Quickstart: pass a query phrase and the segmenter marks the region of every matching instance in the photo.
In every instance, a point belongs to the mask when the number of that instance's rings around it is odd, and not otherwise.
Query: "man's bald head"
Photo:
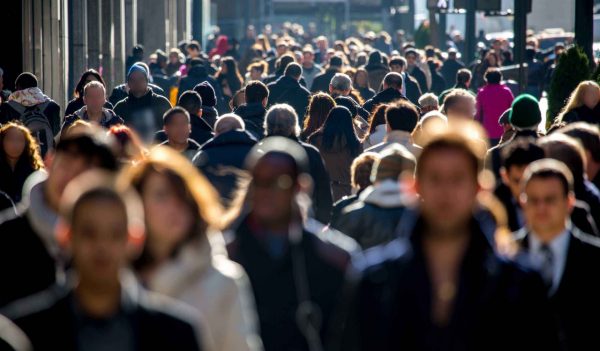
[[[241,117],[233,113],[229,113],[224,115],[217,119],[214,129],[215,134],[218,135],[225,133],[229,131],[238,129],[245,130],[245,124]]]

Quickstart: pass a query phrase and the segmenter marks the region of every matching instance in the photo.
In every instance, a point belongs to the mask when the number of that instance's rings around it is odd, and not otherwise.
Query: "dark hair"
[[[353,124],[352,116],[350,112],[346,107],[341,106],[337,106],[331,109],[325,122],[320,131],[322,134],[322,146],[324,150],[331,151],[335,150],[340,151],[348,150],[351,154],[356,155],[360,153],[360,142],[356,135]]]
[[[263,82],[259,81],[249,81],[245,88],[245,97],[246,103],[255,103],[262,102],[266,98],[268,98],[269,94],[269,90]]]
[[[394,56],[390,59],[389,64],[390,68],[393,65],[398,65],[404,68],[405,66],[406,68],[407,63],[406,59],[400,56]]]
[[[276,64],[277,71],[281,74],[283,74],[288,65],[294,62],[295,62],[295,57],[290,54],[284,54],[279,58],[277,59]]]
[[[322,127],[332,108],[336,106],[335,100],[328,94],[320,92],[313,95],[312,94],[304,121],[303,131],[300,136],[304,139],[306,139],[315,132]]]
[[[500,70],[495,67],[491,67],[486,70],[484,77],[485,81],[489,84],[499,84],[502,80],[502,74]]]
[[[341,57],[334,55],[330,57],[329,62],[329,66],[341,67],[343,65],[343,61]]]
[[[299,78],[302,74],[302,67],[298,64],[294,62],[293,63],[289,63],[285,69],[284,74],[285,76],[295,78]]]
[[[185,91],[180,97],[178,101],[177,105],[183,108],[191,115],[197,115],[200,110],[202,105],[202,101],[201,97],[197,92],[193,91]]]
[[[242,86],[243,80],[241,76],[237,67],[237,63],[233,57],[228,56],[221,59],[221,66],[225,66],[227,69],[227,73],[224,73],[221,71],[218,72],[216,78],[221,85],[223,81],[226,80],[233,95],[240,90]]]
[[[186,49],[190,49],[194,50],[201,51],[200,45],[199,42],[195,41],[191,41],[191,42],[187,44]]]
[[[372,184],[371,179],[371,175],[373,166],[375,162],[378,158],[378,154],[370,152],[365,152],[355,158],[351,166],[351,180],[352,186],[357,187],[360,191],[366,188]]]
[[[107,138],[104,132],[92,132],[83,132],[61,138],[56,146],[55,150],[56,154],[65,153],[79,156],[84,158],[89,162],[100,168],[113,171],[117,171],[117,161],[111,143],[111,139]]]
[[[337,106],[342,106],[347,108],[350,112],[353,118],[358,114],[358,110],[357,103],[351,98],[347,96],[339,96],[334,99],[335,101]]]
[[[172,108],[165,112],[163,116],[163,124],[166,125],[170,124],[176,114],[181,114],[185,115],[188,121],[189,124],[190,120],[190,116],[187,110],[179,106],[177,106]]]
[[[385,114],[385,119],[387,124],[391,130],[397,130],[412,133],[416,126],[418,122],[419,118],[419,113],[412,103],[402,101],[398,103],[393,105],[392,105],[386,109]]]
[[[191,67],[200,66],[204,66],[204,62],[201,58],[197,57],[194,58],[189,61],[190,68]]]
[[[359,74],[359,73],[367,75],[366,76],[366,80],[365,78],[366,85],[363,87],[370,88],[369,78],[368,73],[363,67],[359,67],[360,68],[357,68],[355,74],[354,72],[353,81],[353,85],[357,88],[364,88],[361,86],[357,83],[357,78]]]
[[[388,72],[384,78],[383,83],[384,84],[388,86],[388,88],[400,89],[401,88],[403,83],[403,79],[401,75],[399,73],[395,72]]]
[[[472,76],[471,70],[464,68],[457,70],[456,77],[456,83],[459,84],[464,85],[471,80]]]
[[[560,182],[563,190],[563,194],[566,196],[574,190],[574,182],[573,177],[568,168],[564,163],[553,159],[542,159],[532,163],[526,170],[521,181],[521,186],[523,190],[530,181],[534,179],[558,179]]]
[[[595,162],[600,162],[600,133],[597,127],[593,125],[583,122],[576,122],[567,125],[567,126],[558,130],[558,132],[562,133],[579,140],[585,149],[590,152],[591,155]]]
[[[133,56],[134,55],[142,54],[144,53],[144,49],[143,45],[140,44],[136,44],[132,49]]]
[[[538,140],[538,145],[544,149],[545,153],[545,157],[554,159],[565,163],[572,173],[574,182],[578,188],[583,185],[584,179],[584,162],[585,156],[583,148],[575,139],[563,134],[556,134],[556,133]]]
[[[200,95],[203,105],[212,107],[216,106],[217,102],[216,94],[214,89],[210,83],[205,81],[196,85],[193,89],[196,92]]]
[[[521,137],[518,137],[501,150],[501,164],[508,172],[512,166],[525,166],[544,157],[544,150],[536,144],[534,139]]]
[[[368,139],[369,136],[375,132],[377,126],[386,124],[385,114],[387,109],[390,105],[388,104],[379,104],[370,115],[369,120],[369,128],[368,132],[365,137],[364,140]]]
[[[86,83],[87,77],[91,75],[105,87],[106,87],[106,85],[102,77],[99,73],[99,72],[94,69],[89,69],[83,73],[80,78],[76,86],[74,93],[75,98],[78,98],[83,96],[83,91],[85,86],[87,82]]]
[[[33,73],[27,72],[23,72],[25,73],[22,73],[16,78],[15,82],[15,86],[16,90],[20,90],[37,87],[38,86],[38,82],[36,77]]]

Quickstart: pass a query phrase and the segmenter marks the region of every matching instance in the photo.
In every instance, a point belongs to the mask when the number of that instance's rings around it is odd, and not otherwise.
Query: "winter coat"
[[[356,240],[362,249],[367,249],[377,245],[384,244],[394,239],[396,231],[405,207],[399,184],[396,180],[388,179],[364,189],[356,202],[343,209],[340,217],[336,225],[336,229]]]
[[[209,124],[205,121],[203,117],[194,116],[190,116],[191,130],[190,138],[198,144],[201,145],[214,137],[213,131]],[[167,140],[166,134],[164,130],[159,130],[155,135],[155,142],[161,143]]]
[[[372,89],[367,87],[363,87],[359,88],[360,87],[355,87],[356,91],[357,90],[364,101],[367,101],[375,96],[376,92]]]
[[[414,66],[413,69],[409,68],[409,74],[416,79],[422,92],[424,93],[429,91],[429,88],[427,82],[427,78],[425,72],[418,66]]]
[[[385,137],[383,142],[369,148],[364,151],[367,152],[372,152],[379,153],[384,150],[389,146],[393,144],[398,144],[403,146],[415,156],[415,159],[419,155],[422,149],[420,146],[413,144],[412,137],[410,133],[404,131],[400,131],[396,130],[388,133]]]
[[[11,200],[15,203],[19,203],[21,200],[23,187],[26,180],[35,170],[27,160],[23,158],[19,158],[13,170],[5,158],[0,158],[0,191],[5,193],[10,196]],[[27,150],[23,151],[27,153]]]
[[[296,112],[297,116],[304,116],[308,106],[311,93],[305,88],[295,79],[291,77],[283,76],[275,82],[268,85],[269,91],[270,93],[268,102],[270,106],[279,103],[286,103],[293,107]]]
[[[475,119],[481,122],[490,139],[501,139],[503,132],[503,128],[498,122],[499,118],[505,111],[511,107],[514,97],[510,89],[503,85],[499,84],[488,84],[479,90],[477,96],[477,113]]]
[[[156,94],[149,89],[146,94],[141,97],[136,97],[131,94],[126,98],[118,103],[115,107],[114,112],[123,119],[126,124],[138,133],[142,140],[147,143],[151,143],[154,138],[154,134],[159,130],[163,128],[163,116],[165,112],[171,108],[170,102],[162,96]]]
[[[333,201],[337,201],[344,196],[350,195],[352,190],[350,168],[353,161],[362,151],[360,147],[356,155],[346,148],[339,150],[325,150],[323,147],[323,137],[322,133],[318,131],[309,138],[308,142],[316,147],[320,152],[325,162],[325,165],[330,178],[333,197]]]
[[[103,108],[103,117],[100,122],[100,126],[106,129],[110,129],[112,126],[117,125],[125,123],[122,118],[116,115],[114,111],[109,109]],[[63,132],[76,121],[79,120],[89,121],[87,113],[87,107],[83,106],[82,108],[76,111],[72,115],[68,115],[65,119],[61,128],[61,132]]]
[[[110,96],[108,101],[114,106],[115,106],[121,101],[128,97],[129,91],[127,84],[121,84],[113,89]],[[158,95],[162,96],[166,98],[170,98],[167,94],[163,89],[156,85],[148,82],[148,88],[153,92]]]
[[[297,316],[299,306],[298,295],[298,282],[306,282],[302,285],[308,287],[307,295],[315,306],[320,317],[320,326],[317,330],[319,337],[324,345],[328,344],[331,337],[331,327],[337,315],[337,306],[341,296],[346,270],[350,262],[351,253],[357,250],[356,243],[338,232],[330,230],[322,232],[322,227],[308,223],[304,227],[299,242],[291,243],[283,236],[284,244],[280,256],[275,256],[267,247],[265,231],[248,216],[241,218],[240,224],[231,229],[231,240],[227,246],[229,257],[236,262],[243,266],[249,277],[255,297],[260,326],[261,336],[265,351],[294,350],[309,350],[305,337],[299,328]],[[296,259],[292,252],[301,252],[301,260]],[[303,279],[297,273],[302,267],[305,274]]]
[[[465,68],[465,64],[459,60],[451,59],[447,59],[443,64],[440,71],[446,83],[446,89],[456,84],[456,75],[459,69]]]
[[[46,95],[38,88],[29,88],[14,92],[9,97],[9,101],[5,102],[0,105],[0,124],[4,124],[11,121],[19,120],[22,114],[10,105],[13,104],[19,104],[24,110],[36,106],[41,106],[42,104],[46,104],[42,113],[47,118],[53,134],[55,136],[60,132],[61,120],[60,106]]]
[[[254,299],[248,278],[242,267],[231,261],[224,255],[215,253],[211,246],[216,245],[205,238],[190,242],[179,251],[177,256],[160,266],[153,274],[148,283],[148,289],[166,295],[194,307],[201,312],[202,319],[208,322],[204,326],[200,323],[196,324],[207,329],[198,331],[212,348],[205,348],[215,351],[260,350],[262,348],[257,328],[257,319]],[[224,246],[223,238],[216,238],[212,240],[218,245]],[[221,233],[208,233],[209,236],[221,236]]]
[[[223,203],[227,204],[232,200],[239,183],[243,176],[245,160],[250,150],[257,143],[256,139],[247,132],[242,130],[234,130],[218,135],[204,144],[193,159],[193,163],[207,178],[219,193]]]
[[[315,219],[324,224],[328,223],[329,221],[333,204],[332,197],[332,192],[329,175],[326,168],[325,163],[318,149],[314,146],[300,141],[296,139],[306,151],[309,162],[310,174],[313,179],[312,205]]]
[[[188,144],[187,148],[183,151],[180,153],[186,158],[191,161],[193,158],[197,153],[201,146],[197,142],[192,139],[188,139]],[[169,146],[169,142],[170,141],[166,140],[165,141],[160,144],[160,145],[165,146]]]
[[[214,126],[219,116],[217,109],[213,106],[202,105],[202,117],[209,125],[214,130]]]
[[[339,73],[339,68],[328,68],[325,72],[318,75],[314,78],[310,91],[311,93],[322,92],[329,93],[329,87],[331,80],[335,74]]]
[[[569,112],[563,117],[563,121],[567,123],[580,122],[584,122],[596,125],[600,125],[600,103],[598,103],[593,109],[589,109],[587,106],[583,105],[574,109]]]
[[[382,91],[377,94],[371,99],[365,102],[366,103],[362,107],[370,113],[372,113],[378,105],[382,104],[389,103],[399,100],[403,100],[408,101],[408,99],[400,92],[396,89],[392,88],[389,88]]]
[[[186,91],[192,90],[196,85],[201,83],[205,81],[209,83],[214,89],[217,100],[217,104],[223,99],[223,95],[221,87],[215,79],[208,75],[207,71],[205,67],[201,65],[196,65],[198,66],[191,67],[186,76],[181,79],[179,85],[178,98]]]
[[[385,64],[379,63],[381,64],[367,65],[365,67],[368,73],[369,83],[370,87],[378,87],[381,85],[386,74],[390,72],[389,68]]]
[[[264,123],[265,119],[266,111],[265,107],[259,102],[253,103],[244,104],[235,109],[234,113],[239,116],[243,119],[245,123],[246,129],[255,139],[260,140],[265,137]]]
[[[79,97],[71,100],[68,104],[66,108],[64,113],[65,117],[71,115],[85,106],[83,99],[83,97]],[[114,108],[113,103],[112,105],[109,101],[105,101],[104,108],[111,110]]]

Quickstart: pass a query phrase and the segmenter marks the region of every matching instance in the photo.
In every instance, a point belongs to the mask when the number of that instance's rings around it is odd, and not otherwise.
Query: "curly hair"
[[[25,139],[25,145],[24,152],[20,155],[19,161],[25,160],[28,165],[34,170],[44,169],[44,164],[40,152],[40,148],[38,143],[29,130],[29,129],[20,123],[16,122],[9,122],[0,128],[0,157],[6,158],[6,154],[4,148],[4,139],[10,129],[17,129],[22,133]]]

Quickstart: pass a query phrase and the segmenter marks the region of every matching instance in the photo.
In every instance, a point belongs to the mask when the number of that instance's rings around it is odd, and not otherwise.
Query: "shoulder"
[[[174,327],[188,327],[192,328],[196,323],[197,318],[195,314],[200,313],[190,306],[179,301],[161,294],[149,291],[143,289],[140,293],[138,301],[138,308],[141,313],[146,315],[148,322],[155,322],[165,327],[169,326]]]
[[[585,233],[577,228],[574,227],[571,231],[572,235],[572,239],[578,241],[591,250],[600,253],[600,237],[595,237],[589,234]],[[599,257],[600,260],[600,256]]]
[[[312,240],[319,255],[327,262],[343,270],[347,268],[351,261],[352,255],[360,250],[359,245],[351,238],[333,229],[324,227],[324,226],[315,220],[309,219],[305,227],[306,235]]]
[[[3,308],[0,312],[18,324],[27,323],[37,320],[41,320],[51,314],[51,311],[67,298],[69,292],[66,288],[56,285],[54,285],[47,289],[16,301]]]
[[[352,260],[352,274],[361,277],[362,282],[375,281],[382,283],[381,279],[382,275],[389,277],[386,273],[391,270],[395,270],[404,265],[412,256],[412,249],[408,240],[402,238],[398,238],[388,243],[370,248],[362,252],[354,254]],[[397,276],[395,273],[393,276]]]

